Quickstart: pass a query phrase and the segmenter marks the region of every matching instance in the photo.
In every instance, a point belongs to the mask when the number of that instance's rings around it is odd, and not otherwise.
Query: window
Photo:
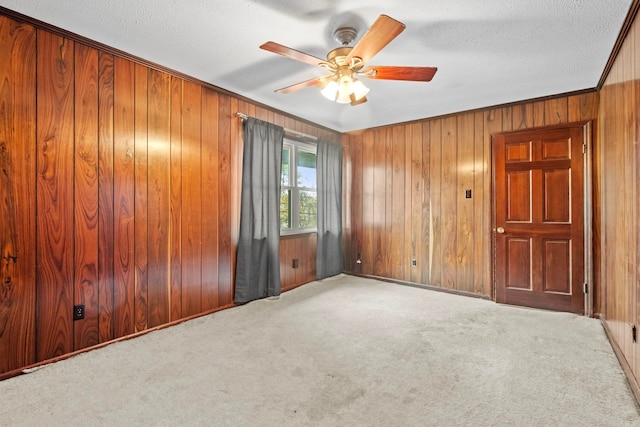
[[[285,138],[283,146],[280,209],[280,224],[281,234],[291,234],[303,232],[315,231],[317,226],[317,199],[316,176],[316,145]]]

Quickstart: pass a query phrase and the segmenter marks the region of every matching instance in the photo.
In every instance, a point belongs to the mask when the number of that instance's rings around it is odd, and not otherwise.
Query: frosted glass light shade
[[[369,90],[361,81],[357,80],[352,84],[353,94],[356,100],[360,100],[361,99],[368,94]]]
[[[338,94],[338,85],[335,81],[331,80],[321,91],[321,94],[331,101],[335,101]]]

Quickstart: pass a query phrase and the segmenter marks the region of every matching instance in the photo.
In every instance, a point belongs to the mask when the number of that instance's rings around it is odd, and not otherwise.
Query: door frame
[[[490,174],[491,184],[491,227],[490,231],[491,239],[491,258],[492,300],[496,301],[496,207],[495,158],[495,136],[500,135],[510,135],[524,132],[553,130],[571,128],[581,128],[583,136],[583,185],[584,204],[583,208],[584,222],[584,279],[585,283],[584,304],[584,316],[593,317],[594,303],[594,286],[593,221],[593,148],[594,124],[592,120],[547,126],[537,127],[491,134],[491,170]]]

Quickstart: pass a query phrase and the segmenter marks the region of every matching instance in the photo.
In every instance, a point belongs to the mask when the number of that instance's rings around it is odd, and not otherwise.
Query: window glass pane
[[[281,191],[280,206],[280,227],[282,234],[289,234],[314,231],[317,227],[317,212],[316,151],[314,145],[295,140],[285,139],[283,146],[282,153]]]
[[[317,196],[315,191],[300,191],[299,220],[299,228],[317,228]]]
[[[282,157],[282,164],[281,181],[282,185],[290,185],[289,176],[290,178],[290,156],[291,148],[288,146],[283,146]]]
[[[280,207],[280,229],[291,229],[291,190],[281,190]]]
[[[303,187],[316,188],[316,154],[311,152],[301,151],[297,151],[297,186]]]

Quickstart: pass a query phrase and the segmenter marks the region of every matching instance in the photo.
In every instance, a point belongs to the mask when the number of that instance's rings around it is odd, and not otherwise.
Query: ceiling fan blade
[[[275,53],[289,58],[295,60],[312,65],[317,66],[322,63],[324,63],[327,61],[313,56],[296,50],[272,41],[269,41],[260,46],[261,49]]]
[[[276,93],[280,93],[284,94],[305,88],[311,86],[315,85],[321,82],[321,81],[327,77],[316,77],[311,79],[297,83],[293,85],[282,88],[275,90]]]
[[[349,53],[346,59],[349,63],[353,57],[360,57],[365,64],[367,62],[403,31],[406,28],[404,24],[386,15],[380,15],[379,17]]]
[[[426,82],[431,81],[437,70],[437,67],[414,67],[392,66],[374,66],[372,67],[368,67],[359,73],[363,76],[371,79],[394,80],[419,81]]]

